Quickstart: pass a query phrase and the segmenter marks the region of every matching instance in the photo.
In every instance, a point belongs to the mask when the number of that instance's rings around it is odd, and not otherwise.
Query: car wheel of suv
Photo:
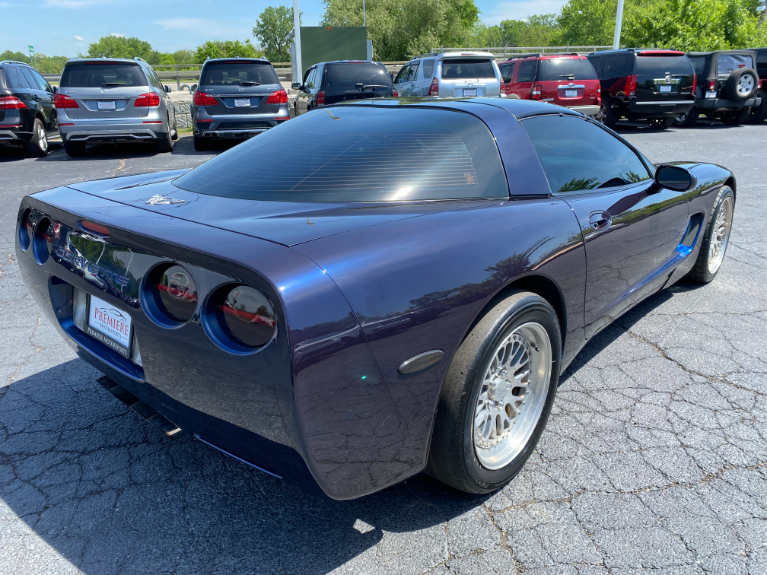
[[[600,106],[600,110],[595,117],[595,119],[611,129],[615,127],[618,119],[611,107],[608,103],[602,102]]]
[[[79,157],[85,155],[86,151],[86,146],[85,142],[77,142],[65,141],[64,146],[65,152],[71,157]]]
[[[727,125],[738,125],[746,121],[750,113],[750,108],[743,108],[739,110],[724,112],[721,117],[722,122]]]
[[[194,136],[194,147],[196,151],[208,151],[210,148],[210,141],[206,138]]]
[[[162,153],[168,153],[172,152],[173,147],[173,143],[170,131],[170,127],[167,132],[157,140],[156,145],[157,152]]]
[[[758,86],[758,77],[754,69],[744,68],[732,72],[728,78],[725,87],[725,92],[732,101],[736,102],[742,102],[752,97]]]
[[[49,145],[44,125],[40,119],[35,119],[33,129],[33,135],[29,142],[26,145],[27,152],[30,156],[37,157],[43,157],[47,155],[49,150]]]
[[[648,123],[651,128],[656,129],[666,129],[672,126],[676,118],[673,116],[669,117],[653,118],[648,119]]]
[[[715,278],[722,264],[728,244],[734,211],[734,195],[730,187],[722,185],[701,241],[701,246],[694,266],[689,273],[690,278],[701,283],[709,283]]]
[[[545,427],[553,403],[558,381],[561,338],[558,320],[555,312],[546,300],[533,293],[519,290],[499,301],[476,325],[466,337],[456,353],[445,377],[436,417],[427,470],[434,478],[465,492],[479,494],[494,491],[509,482],[521,469],[532,453]]]
[[[752,107],[750,112],[749,119],[748,118],[749,123],[759,123],[767,120],[767,92],[760,90],[757,93],[757,97],[761,98],[761,103],[759,107]]]
[[[691,127],[695,125],[699,119],[700,113],[696,107],[693,107],[689,112],[677,114],[674,120],[674,124],[678,126],[687,127]]]
[[[179,137],[177,125],[177,122],[174,118],[174,123],[173,127],[172,138],[173,141],[177,141]]]

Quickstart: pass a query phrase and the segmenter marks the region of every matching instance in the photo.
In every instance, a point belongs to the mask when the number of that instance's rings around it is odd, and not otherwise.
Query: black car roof
[[[711,51],[689,52],[686,54],[689,56],[709,56],[715,54],[736,54],[753,55],[755,52],[755,50],[745,49],[737,49],[735,50],[723,50]]]
[[[248,62],[271,63],[267,59],[263,58],[249,58],[233,57],[228,58],[221,58],[209,59],[204,62],[204,65],[209,63],[226,62]]]
[[[626,48],[624,49],[615,49],[593,52],[587,56],[598,56],[614,54],[629,54],[634,53],[638,54],[654,52],[665,52],[669,53],[674,52],[678,52],[680,56],[685,53],[679,50],[669,49],[644,49]]]
[[[349,105],[358,106],[376,106],[380,107],[393,106],[410,106],[460,110],[465,111],[461,104],[468,102],[489,105],[506,110],[517,118],[522,118],[545,114],[556,114],[578,116],[583,116],[578,112],[539,101],[504,98],[471,98],[449,99],[419,98],[388,98],[375,100],[363,100],[339,103],[333,106],[345,106]]]

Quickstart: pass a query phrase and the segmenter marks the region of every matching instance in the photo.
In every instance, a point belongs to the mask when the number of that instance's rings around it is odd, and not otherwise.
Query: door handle
[[[591,228],[595,231],[602,231],[610,227],[611,223],[611,215],[607,212],[601,211],[599,212],[593,212],[589,217],[589,224]]]

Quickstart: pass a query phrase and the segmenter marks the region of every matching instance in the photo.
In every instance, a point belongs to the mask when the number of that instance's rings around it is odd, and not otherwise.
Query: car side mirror
[[[662,164],[656,168],[655,178],[655,182],[662,187],[675,191],[682,192],[689,190],[695,185],[696,181],[695,177],[688,170],[678,166]]]
[[[191,92],[193,92],[197,90],[198,86],[198,84],[193,84],[190,89]]]
[[[298,90],[296,91],[302,90],[302,84],[293,82],[290,87],[294,90]]]

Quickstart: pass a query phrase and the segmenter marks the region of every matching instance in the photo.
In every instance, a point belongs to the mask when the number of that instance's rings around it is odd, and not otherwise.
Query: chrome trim
[[[558,89],[585,89],[586,85],[577,85],[571,84],[569,85],[560,85],[559,84]]]
[[[635,102],[635,105],[652,105],[685,104],[694,104],[693,100],[685,100],[683,101],[663,101],[641,102]]]
[[[654,84],[659,85],[674,85],[682,83],[680,78],[657,78],[653,80]]]

